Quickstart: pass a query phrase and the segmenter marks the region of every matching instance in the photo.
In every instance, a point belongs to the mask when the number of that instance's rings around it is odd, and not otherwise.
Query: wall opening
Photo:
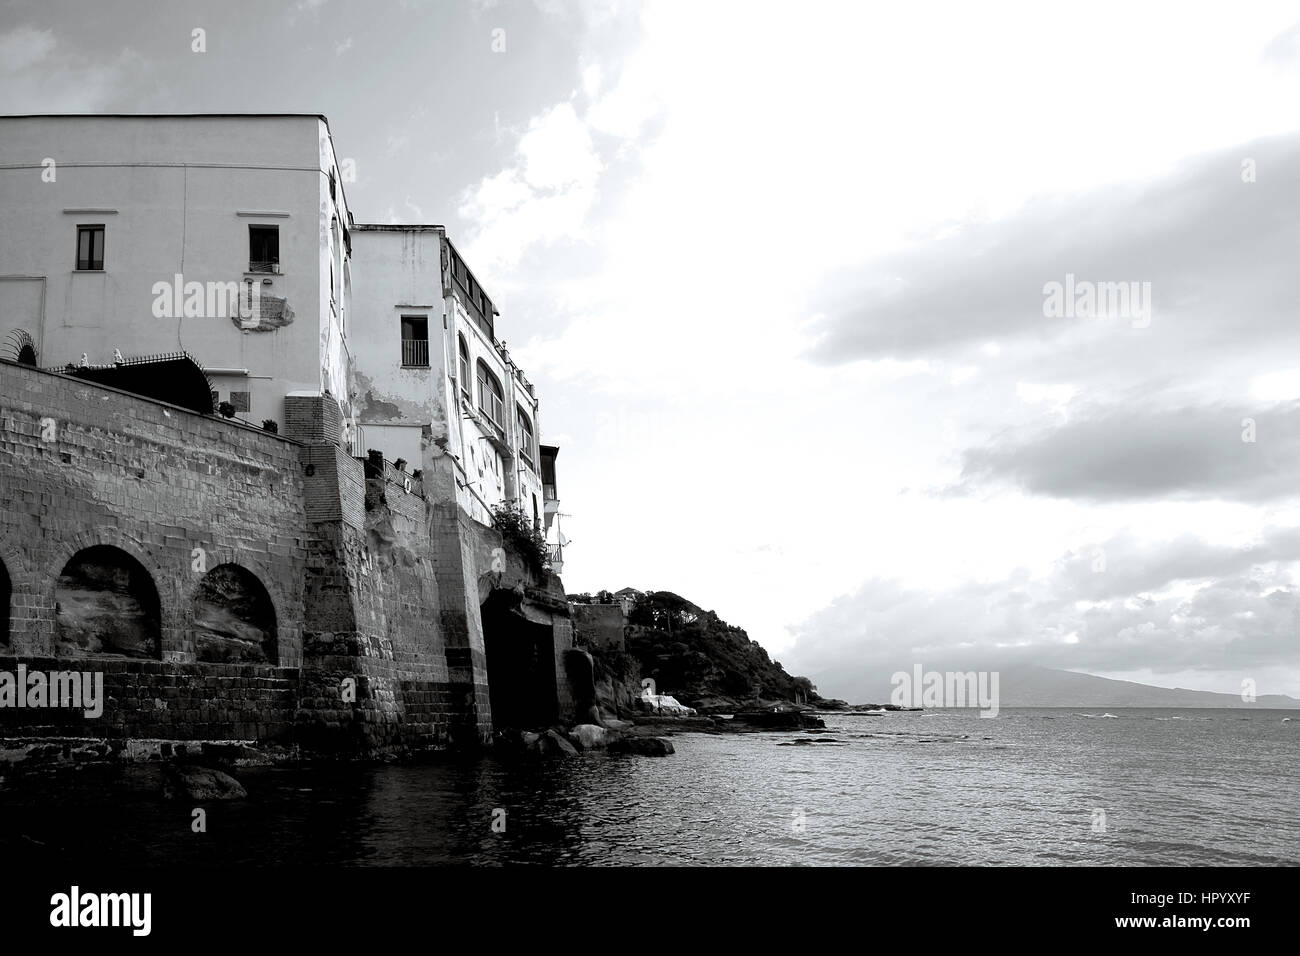
[[[110,656],[157,659],[161,657],[160,600],[150,573],[134,558],[116,547],[101,545],[81,550],[68,562],[58,580],[55,592],[56,645],[55,654],[60,657]]]
[[[518,611],[516,595],[506,591],[493,591],[481,607],[490,699],[494,729],[541,727],[555,723],[558,717],[557,687],[551,626],[528,621]]]
[[[0,561],[0,646],[8,646],[10,642],[10,621],[12,588],[8,573],[3,561]]]
[[[256,576],[237,564],[223,564],[210,569],[201,580],[193,602],[194,633],[197,661],[213,663],[278,663],[276,615],[270,596]]]

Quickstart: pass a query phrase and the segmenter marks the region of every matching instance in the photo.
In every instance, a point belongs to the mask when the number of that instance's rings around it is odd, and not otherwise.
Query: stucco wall
[[[341,254],[331,240],[330,222],[336,216],[346,223],[346,206],[338,177],[333,201],[329,192],[332,153],[323,121],[315,117],[206,117],[0,117],[0,207],[5,210],[6,228],[0,234],[0,327],[0,342],[13,327],[27,330],[37,342],[42,367],[78,361],[85,352],[92,364],[109,364],[115,348],[130,356],[187,349],[205,367],[247,369],[250,375],[213,375],[213,385],[227,401],[231,392],[250,392],[250,410],[239,414],[254,423],[282,417],[281,397],[293,389],[327,389],[346,402],[346,349],[329,300],[329,261]],[[173,285],[192,283],[252,283],[261,297],[283,299],[293,317],[287,324],[238,323],[205,297],[201,314],[156,315],[157,283]],[[249,275],[249,225],[273,225],[279,228],[280,273]],[[77,224],[105,225],[103,272],[75,270]]]

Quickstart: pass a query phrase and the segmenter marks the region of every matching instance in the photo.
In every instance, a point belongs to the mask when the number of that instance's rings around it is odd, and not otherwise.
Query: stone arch
[[[486,595],[479,605],[491,710],[494,729],[544,727],[554,722],[559,717],[552,626],[539,620],[524,607],[522,589],[491,588],[480,592]]]
[[[122,548],[109,544],[94,544],[77,550],[65,564],[55,584],[55,657],[87,657],[110,656],[153,659],[161,658],[162,638],[162,605],[154,577],[138,559]]]
[[[200,579],[192,601],[195,654],[198,662],[217,663],[278,663],[279,651],[278,618],[274,600],[257,575],[238,563],[226,562],[213,567]]]

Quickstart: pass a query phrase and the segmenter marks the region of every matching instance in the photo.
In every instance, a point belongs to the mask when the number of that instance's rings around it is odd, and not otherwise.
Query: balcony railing
[[[402,365],[413,367],[429,367],[429,343],[427,339],[402,339]]]
[[[253,273],[280,274],[280,266],[278,261],[250,260],[248,272]]]

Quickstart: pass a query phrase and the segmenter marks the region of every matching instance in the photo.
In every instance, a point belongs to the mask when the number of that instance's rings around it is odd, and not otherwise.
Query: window
[[[458,378],[461,391],[472,401],[472,390],[469,373],[469,350],[465,339],[463,335],[458,334]]]
[[[497,378],[480,359],[477,364],[478,389],[479,393],[479,409],[491,419],[500,429],[504,430],[503,415],[503,407],[504,395],[501,383]]]
[[[249,258],[250,262],[249,271],[256,273],[275,273],[279,271],[279,226],[249,225]]]
[[[230,402],[236,412],[250,412],[250,392],[246,391],[232,391],[230,394]]]
[[[76,270],[81,271],[103,271],[105,227],[101,225],[78,225],[77,230],[77,257]]]
[[[405,316],[401,316],[402,357],[402,365],[409,367],[429,367],[428,319],[424,316]]]
[[[534,461],[533,452],[534,435],[531,420],[521,407],[517,405],[517,420],[519,432],[519,452],[521,457],[528,465],[532,466]]]

